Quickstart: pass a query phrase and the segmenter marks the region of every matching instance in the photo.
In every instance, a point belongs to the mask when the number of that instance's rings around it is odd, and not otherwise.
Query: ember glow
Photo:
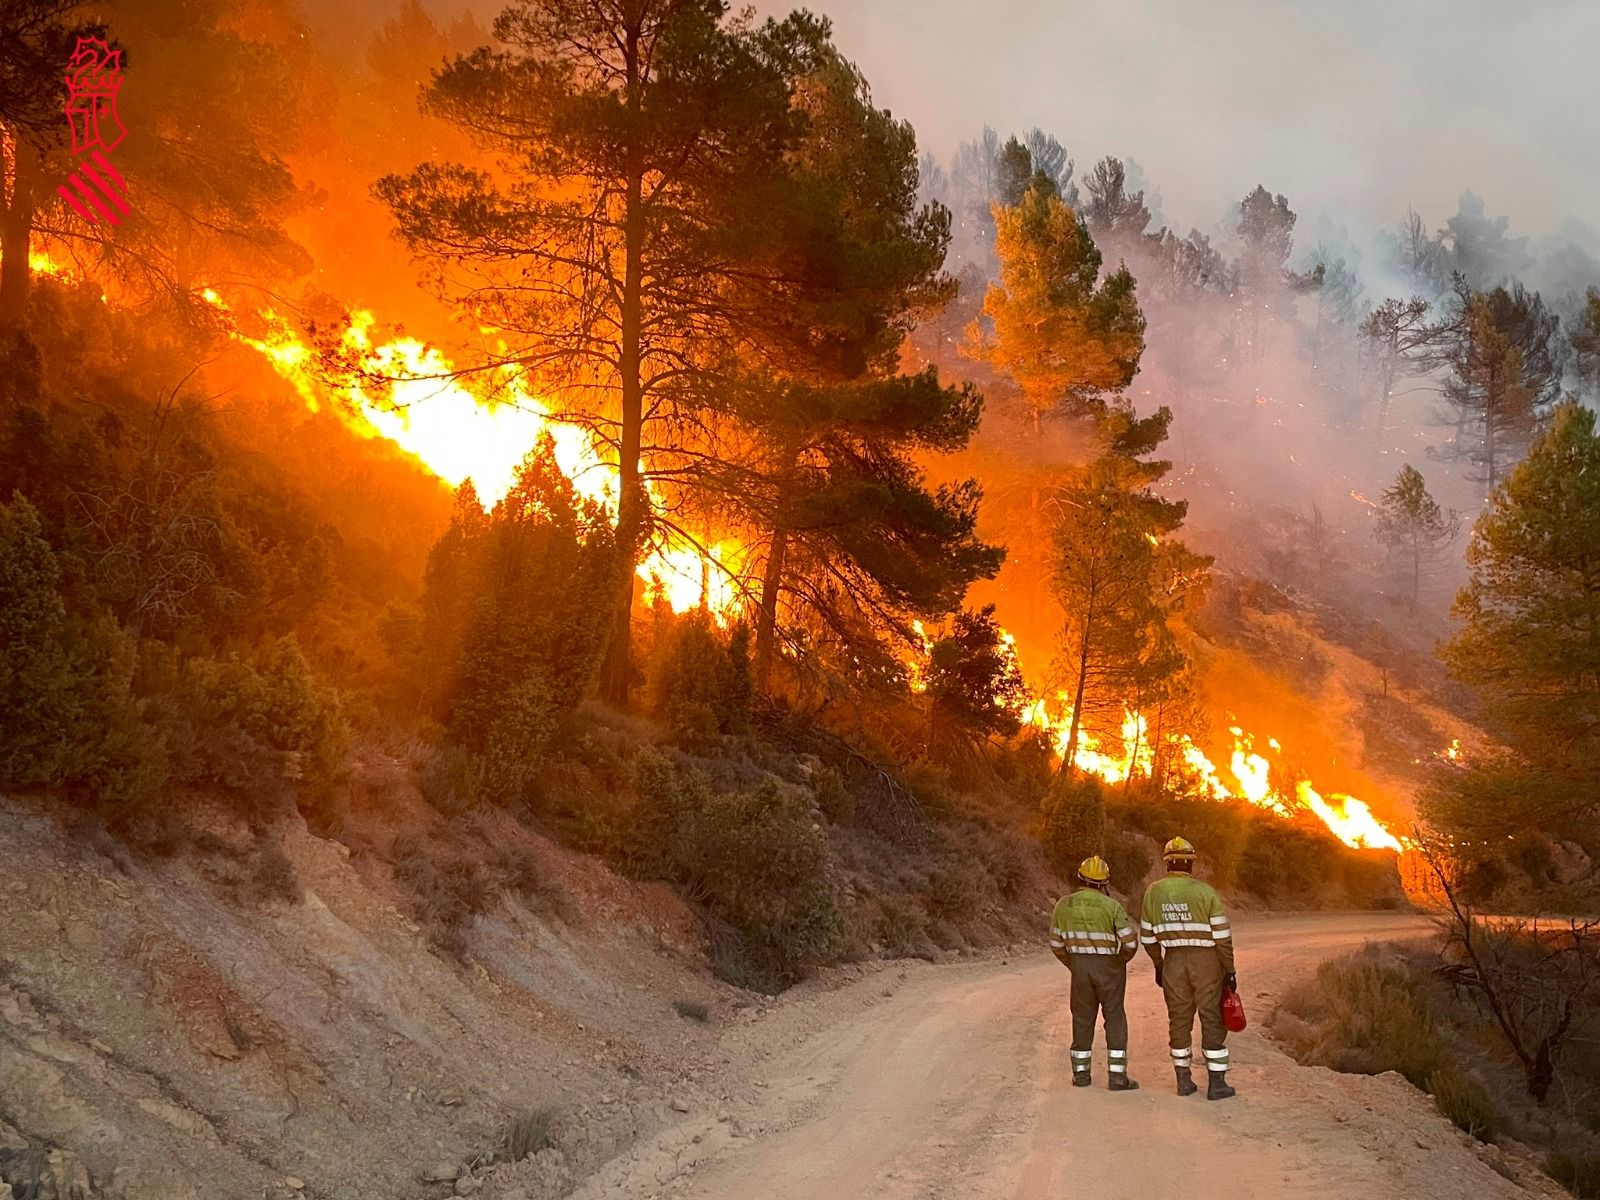
[[[1274,736],[1261,740],[1279,761],[1279,766],[1257,750],[1257,739],[1236,724],[1229,729],[1232,744],[1225,775],[1187,733],[1172,733],[1161,735],[1192,792],[1218,801],[1241,800],[1288,819],[1307,812],[1321,820],[1334,835],[1350,847],[1401,851],[1402,842],[1377,819],[1363,800],[1336,792],[1326,798],[1306,779],[1294,779],[1285,786],[1281,744]],[[1118,736],[1101,739],[1081,727],[1073,762],[1079,770],[1113,784],[1152,776],[1156,757],[1146,716],[1126,710]],[[1069,739],[1072,712],[1066,695],[1059,695],[1054,709],[1043,699],[1034,702],[1024,713],[1025,721],[1051,735],[1057,756],[1064,756]]]

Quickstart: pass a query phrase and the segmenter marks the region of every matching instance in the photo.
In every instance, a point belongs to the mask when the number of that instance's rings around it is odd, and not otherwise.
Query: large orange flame
[[[1275,776],[1273,761],[1256,749],[1256,739],[1237,724],[1229,729],[1233,741],[1227,769],[1232,781],[1223,777],[1212,760],[1186,733],[1162,734],[1163,743],[1171,749],[1191,791],[1214,800],[1241,800],[1289,819],[1303,812],[1317,816],[1346,846],[1401,851],[1403,844],[1371,811],[1361,799],[1335,792],[1326,799],[1307,779],[1294,779],[1286,790]],[[1117,735],[1103,738],[1081,727],[1072,762],[1080,770],[1116,785],[1133,778],[1151,778],[1157,756],[1145,715],[1127,709]],[[1050,735],[1057,757],[1065,756],[1069,742],[1072,711],[1068,696],[1060,694],[1053,715],[1046,699],[1037,700],[1024,711],[1024,720]],[[1275,737],[1265,741],[1281,762],[1282,746]]]
[[[441,350],[409,336],[375,339],[376,318],[369,310],[354,311],[338,340],[338,356],[358,367],[357,380],[331,379],[322,354],[270,308],[256,315],[265,332],[255,337],[229,322],[229,337],[255,350],[316,411],[331,407],[360,436],[386,438],[454,487],[470,479],[483,504],[489,508],[510,490],[518,465],[542,436],[552,438],[557,463],[581,495],[613,509],[616,471],[580,427],[554,419],[548,404],[528,390],[521,375],[511,370],[484,377],[485,389],[497,393],[492,401],[469,386]],[[638,576],[677,613],[704,606],[726,623],[743,609],[742,573],[747,555],[740,544],[724,538],[702,548],[688,543],[659,545],[638,567]],[[229,306],[209,288],[203,297],[223,315]],[[382,387],[361,383],[361,379],[378,380]]]

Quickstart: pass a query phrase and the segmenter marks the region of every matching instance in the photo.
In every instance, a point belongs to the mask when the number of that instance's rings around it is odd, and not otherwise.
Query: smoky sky
[[[1509,4],[1472,0],[1330,0],[1269,3],[1261,0],[809,0],[806,6],[832,19],[837,45],[863,69],[878,104],[913,122],[921,146],[943,160],[988,123],[1004,134],[1038,126],[1062,140],[1082,171],[1106,153],[1136,159],[1161,199],[1165,221],[1208,230],[1257,182],[1286,195],[1304,218],[1323,214],[1369,228],[1391,227],[1413,207],[1434,227],[1454,212],[1460,191],[1470,187],[1485,198],[1490,213],[1510,215],[1513,235],[1555,231],[1569,216],[1600,230],[1600,2],[1582,0]],[[761,0],[764,16],[793,7]]]

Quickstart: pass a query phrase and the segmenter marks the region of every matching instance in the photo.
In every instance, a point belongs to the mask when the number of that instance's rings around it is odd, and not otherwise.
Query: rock
[[[458,1166],[453,1163],[440,1163],[430,1168],[423,1173],[422,1178],[424,1182],[441,1183],[455,1181],[460,1173]]]
[[[671,1101],[670,1105],[673,1111],[680,1113],[688,1113],[690,1110],[690,1106],[685,1100],[680,1097],[674,1097]]]
[[[290,1189],[297,1192],[303,1191],[306,1185],[302,1179],[293,1176],[289,1176],[284,1178],[284,1184]]]
[[[56,1149],[46,1152],[35,1150],[7,1167],[11,1184],[24,1186],[25,1192],[36,1200],[91,1200],[92,1188],[88,1171],[76,1153]]]
[[[456,1180],[454,1189],[456,1196],[470,1196],[478,1192],[482,1186],[482,1182],[470,1176],[464,1176]]]
[[[15,1129],[0,1120],[0,1154],[14,1153],[26,1150],[29,1145],[29,1141]]]

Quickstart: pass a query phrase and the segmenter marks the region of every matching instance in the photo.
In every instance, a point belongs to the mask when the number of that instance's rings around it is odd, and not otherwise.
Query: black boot
[[[1236,1089],[1226,1083],[1226,1072],[1208,1072],[1208,1079],[1207,1100],[1221,1100],[1233,1097],[1236,1093]]]
[[[1177,1083],[1177,1095],[1186,1096],[1194,1094],[1198,1089],[1192,1078],[1190,1067],[1176,1067],[1175,1071]]]
[[[1110,1072],[1108,1080],[1108,1089],[1115,1092],[1120,1091],[1131,1091],[1139,1089],[1139,1084],[1130,1078],[1124,1070],[1120,1072]]]
[[[1092,1081],[1090,1072],[1087,1068],[1083,1070],[1075,1070],[1073,1073],[1072,1085],[1075,1087],[1086,1087],[1090,1086]]]

